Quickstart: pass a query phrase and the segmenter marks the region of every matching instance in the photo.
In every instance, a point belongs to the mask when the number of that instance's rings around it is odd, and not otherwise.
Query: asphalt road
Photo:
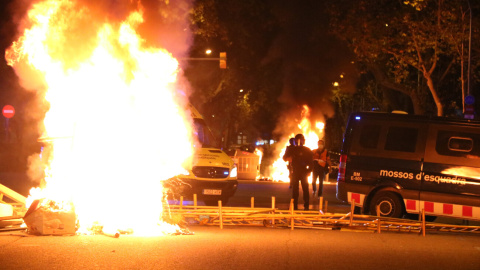
[[[104,236],[32,236],[0,234],[0,261],[1,269],[425,269],[480,269],[480,235],[440,235],[430,234],[425,237],[415,234],[381,233],[302,229],[277,229],[262,227],[226,227],[222,230],[217,227],[191,226],[194,235],[147,237],[123,236],[119,238],[111,238]]]
[[[275,197],[275,207],[279,209],[289,209],[291,197],[291,190],[288,183],[271,182],[263,181],[257,181],[239,180],[239,185],[236,193],[229,201],[228,206],[251,207],[251,197],[254,197],[254,203],[255,207],[272,207],[272,197]],[[329,212],[342,213],[346,213],[350,211],[350,205],[336,199],[336,182],[330,181],[330,182],[324,181],[323,202],[323,210]],[[309,188],[310,200],[310,210],[319,210],[319,198],[314,197],[311,193],[311,184]],[[300,210],[303,209],[303,194],[300,187],[299,203],[298,206]]]

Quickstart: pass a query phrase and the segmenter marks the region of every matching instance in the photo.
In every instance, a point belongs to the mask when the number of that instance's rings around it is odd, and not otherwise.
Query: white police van
[[[350,114],[344,137],[337,180],[337,198],[350,203],[354,200],[355,206],[360,207],[363,213],[375,215],[378,205],[381,216],[400,218],[408,214],[419,214],[423,208],[430,217],[445,216],[475,220],[480,220],[480,122],[470,120],[387,113],[367,112],[360,112]]]
[[[187,168],[185,173],[164,182],[164,187],[168,188],[170,195],[177,200],[179,196],[183,196],[187,199],[192,199],[194,194],[207,205],[218,205],[218,201],[221,200],[223,205],[227,204],[230,197],[234,196],[238,185],[236,164],[230,157],[217,146],[213,136],[200,113],[189,103],[187,109],[193,118],[194,128],[194,134],[199,144],[195,146],[195,151],[191,165]]]

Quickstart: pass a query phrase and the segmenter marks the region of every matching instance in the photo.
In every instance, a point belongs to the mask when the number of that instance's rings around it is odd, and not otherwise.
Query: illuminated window
[[[239,134],[237,137],[237,143],[238,145],[242,145],[247,143],[247,136],[245,135]]]

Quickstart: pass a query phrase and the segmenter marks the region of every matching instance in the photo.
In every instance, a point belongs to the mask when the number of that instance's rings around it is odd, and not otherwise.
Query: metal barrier
[[[22,218],[27,210],[25,207],[26,199],[23,195],[20,194],[1,184],[0,185],[0,232],[4,230],[3,227],[7,226],[20,226],[23,222]],[[19,227],[15,227],[15,229],[10,228],[6,230],[20,230]]]
[[[275,197],[272,197],[272,208],[254,208],[254,199],[252,196],[251,201],[251,207],[223,207],[220,200],[218,207],[214,207],[198,206],[195,201],[193,206],[177,205],[165,205],[164,218],[166,220],[170,219],[181,220],[180,225],[204,225],[219,226],[222,230],[224,226],[255,226],[278,227],[288,227],[292,230],[299,228],[343,230],[368,230],[377,232],[386,231],[420,233],[424,236],[427,231],[445,232],[480,233],[480,226],[451,225],[434,223],[425,221],[425,213],[423,210],[420,221],[354,214],[354,203],[351,204],[351,211],[346,214],[324,213],[322,207],[317,211],[303,211],[293,210],[293,200],[291,201],[289,210],[281,210],[275,208]]]
[[[0,185],[0,204],[4,206],[11,209],[6,210],[12,214],[7,217],[4,216],[0,217],[0,220],[5,220],[12,219],[21,218],[26,211],[25,207],[26,199],[24,196],[1,184]],[[5,200],[5,196],[6,197],[8,201]]]

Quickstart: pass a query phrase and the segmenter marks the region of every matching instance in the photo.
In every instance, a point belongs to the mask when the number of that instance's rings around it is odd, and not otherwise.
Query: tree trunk
[[[424,104],[421,101],[416,92],[412,90],[409,96],[411,99],[414,112],[414,114],[419,115],[423,115],[425,112]]]
[[[428,75],[424,75],[424,76],[427,80],[427,85],[431,93],[437,108],[437,116],[443,116],[443,105],[438,95],[432,80],[431,76]]]
[[[420,115],[425,113],[424,105],[417,93],[414,89],[408,88],[401,84],[393,82],[389,80],[382,70],[375,64],[369,64],[369,68],[372,72],[378,83],[384,87],[400,92],[410,97],[414,110],[414,114],[418,114]]]

